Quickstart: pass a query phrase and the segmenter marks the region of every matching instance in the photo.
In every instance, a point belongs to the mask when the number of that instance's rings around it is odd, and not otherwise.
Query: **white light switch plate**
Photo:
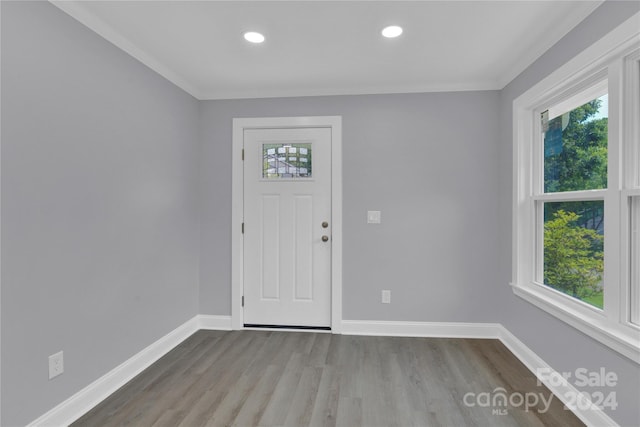
[[[390,290],[382,290],[381,301],[382,303],[386,304],[390,304],[390,299],[391,297]]]
[[[381,223],[381,211],[368,211],[367,214],[367,223],[372,224],[377,224]]]

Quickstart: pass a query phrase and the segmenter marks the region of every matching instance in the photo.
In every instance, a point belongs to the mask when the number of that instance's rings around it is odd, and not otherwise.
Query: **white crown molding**
[[[72,17],[102,37],[188,93],[199,100],[253,99],[266,98],[355,95],[442,92],[481,91],[498,90],[502,88],[498,81],[489,80],[458,83],[454,82],[437,84],[374,86],[363,88],[320,88],[312,89],[306,88],[274,89],[266,88],[254,90],[209,90],[197,87],[132,42],[118,31],[91,12],[77,0],[47,0],[52,4]]]
[[[578,14],[567,15],[561,23],[545,34],[545,38],[540,40],[534,47],[525,50],[523,56],[517,60],[503,73],[494,80],[411,85],[373,86],[362,88],[322,88],[310,89],[306,88],[274,89],[265,88],[254,90],[210,90],[194,85],[181,75],[132,42],[118,31],[91,12],[79,0],[48,0],[54,5],[96,33],[191,95],[199,100],[245,99],[291,97],[379,94],[473,91],[501,90],[509,83],[604,2],[604,0],[593,0]]]
[[[321,88],[311,89],[307,88],[277,89],[269,89],[217,91],[203,91],[199,99],[204,100],[258,99],[265,98],[328,96],[369,95],[448,92],[489,91],[501,89],[498,83],[493,81],[476,81],[478,82],[458,83],[450,83],[423,85],[374,86],[363,88],[338,89],[332,88]]]
[[[187,80],[145,51],[141,49],[101,19],[90,12],[82,5],[80,1],[64,0],[49,0],[49,2],[75,19],[108,41],[145,65],[189,94],[198,99],[200,99],[198,92],[194,86],[190,84]]]
[[[599,7],[606,0],[594,0],[587,3],[585,7],[580,14],[567,14],[561,22],[552,28],[546,33],[544,38],[538,40],[534,46],[528,49],[523,49],[523,55],[511,63],[498,78],[497,82],[500,90],[506,86],[565,36]]]
[[[498,339],[565,404],[568,396],[573,396],[580,392],[503,326],[497,323],[452,323],[428,322],[366,321],[348,320],[342,322],[342,333],[346,335],[359,335],[458,338]],[[197,315],[72,396],[29,424],[28,427],[58,426],[71,424],[187,338],[200,329],[231,330],[231,316]],[[618,426],[604,411],[587,401],[583,401],[579,408],[573,411],[583,422],[590,426]],[[539,374],[546,371],[545,377]]]

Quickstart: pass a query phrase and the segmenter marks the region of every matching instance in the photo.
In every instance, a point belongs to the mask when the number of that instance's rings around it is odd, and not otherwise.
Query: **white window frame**
[[[640,266],[631,261],[630,218],[632,196],[640,196],[640,141],[640,113],[638,61],[640,57],[640,12],[625,22],[514,100],[513,107],[514,175],[513,204],[513,245],[512,286],[515,294],[640,364],[640,325],[631,322],[633,308],[631,302],[632,271],[637,271]],[[603,80],[607,80],[609,99],[608,189],[544,194],[539,187],[542,175],[540,114],[549,107],[561,105],[579,93],[587,91]],[[538,260],[540,256],[541,220],[540,209],[536,209],[542,202],[604,200],[605,208],[605,242],[604,310],[599,309],[537,282],[535,278],[540,277]]]

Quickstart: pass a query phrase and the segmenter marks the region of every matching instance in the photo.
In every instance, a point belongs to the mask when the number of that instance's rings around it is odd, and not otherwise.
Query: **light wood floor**
[[[583,424],[554,397],[550,409],[542,414],[538,410],[544,408],[505,407],[506,415],[493,414],[491,407],[468,407],[463,400],[467,393],[492,393],[498,387],[505,389],[507,394],[533,392],[549,397],[550,391],[536,384],[536,378],[497,340],[411,338],[347,336],[307,332],[234,331],[199,331],[185,341],[77,421],[74,426],[276,426],[457,426],[577,426]],[[476,402],[469,395],[466,402]]]

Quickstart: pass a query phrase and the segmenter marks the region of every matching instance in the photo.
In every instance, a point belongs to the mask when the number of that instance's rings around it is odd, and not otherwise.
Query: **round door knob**
[[[322,228],[327,228],[329,224],[327,223],[329,222],[324,221],[326,222],[322,222]]]
[[[327,242],[329,239],[329,237],[325,235],[323,237],[322,235],[322,240],[323,242]]]

